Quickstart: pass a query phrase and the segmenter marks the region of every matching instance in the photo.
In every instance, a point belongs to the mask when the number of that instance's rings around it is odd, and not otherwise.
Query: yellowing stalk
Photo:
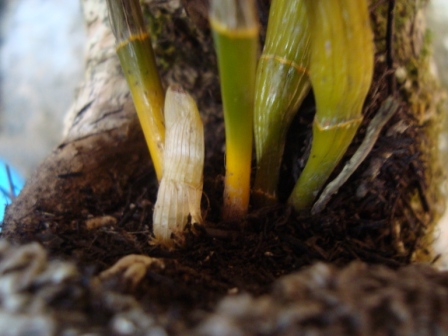
[[[237,0],[216,0],[211,2],[210,21],[218,59],[225,122],[226,138],[226,169],[223,214],[224,219],[233,219],[241,217],[247,213],[249,204],[252,149],[254,92],[256,61],[258,50],[258,23],[256,17],[254,0],[241,1]]]
[[[351,142],[362,120],[362,107],[372,80],[374,48],[367,4],[366,0],[314,0],[308,2],[312,37],[310,77],[316,101],[317,110],[313,125],[313,138],[311,151],[304,169],[290,197],[289,202],[298,211],[309,209],[313,204],[314,200],[335,167],[343,156]]]
[[[153,230],[156,242],[171,248],[175,244],[176,234],[180,234],[190,219],[192,223],[202,223],[200,203],[201,201],[203,181],[204,148],[204,138],[203,125],[195,102],[192,97],[179,86],[170,86],[167,91],[165,105],[166,135],[164,158],[164,171],[159,188],[153,216]]]
[[[107,0],[112,27],[117,41],[116,48],[124,74],[127,80],[144,135],[153,161],[158,180],[162,177],[163,154],[165,131],[163,116],[164,94],[157,68],[149,34],[146,29],[138,0]]]
[[[271,204],[277,202],[277,191],[279,172],[285,145],[287,131],[294,116],[299,106],[308,92],[310,87],[308,72],[310,53],[310,36],[309,19],[304,0],[273,0],[271,5],[265,46],[259,61],[257,70],[254,121],[255,144],[257,161],[257,170],[254,187],[254,200],[258,206]]]

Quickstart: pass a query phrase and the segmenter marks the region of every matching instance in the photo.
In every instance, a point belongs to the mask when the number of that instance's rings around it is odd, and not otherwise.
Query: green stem
[[[210,19],[218,61],[225,122],[226,138],[226,169],[223,216],[227,219],[239,218],[247,213],[249,203],[253,129],[253,113],[256,61],[258,50],[258,25],[255,14],[255,1],[217,0],[212,1]]]
[[[159,182],[162,176],[164,139],[165,139],[165,129],[163,115],[164,93],[156,65],[154,52],[152,48],[150,37],[145,27],[140,5],[138,0],[107,0],[111,19],[111,25],[117,41],[117,51],[123,71],[128,83],[143,132],[151,155]]]
[[[254,187],[254,199],[258,206],[268,205],[277,202],[277,189],[279,174],[286,138],[286,134],[292,120],[299,106],[308,92],[310,87],[308,72],[310,48],[310,32],[305,0],[274,0],[271,5],[266,42],[257,70],[254,121],[255,144],[257,160],[257,170]]]
[[[371,31],[368,9],[366,0],[315,0],[307,3],[309,9],[312,35],[310,71],[310,77],[316,101],[316,114],[313,126],[313,140],[310,155],[303,171],[290,197],[289,202],[297,211],[308,210],[312,205],[317,195],[334,169],[345,153],[362,121],[362,107],[371,83],[373,70],[373,35]]]

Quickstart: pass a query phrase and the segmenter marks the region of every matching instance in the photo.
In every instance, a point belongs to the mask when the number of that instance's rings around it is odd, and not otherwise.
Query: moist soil
[[[183,320],[188,325],[198,322],[197,310],[213,311],[220,299],[230,294],[248,293],[257,296],[270,292],[276,279],[321,261],[342,267],[355,260],[387,266],[395,269],[410,263],[416,248],[421,248],[418,236],[426,228],[416,215],[412,217],[411,195],[421,195],[422,203],[426,204],[424,186],[421,181],[422,165],[414,140],[419,134],[419,128],[408,128],[405,132],[387,136],[388,129],[401,120],[412,117],[401,107],[383,132],[367,159],[332,200],[324,211],[318,215],[298,214],[285,204],[258,209],[251,208],[248,216],[238,221],[221,221],[224,164],[222,151],[209,155],[205,169],[203,205],[205,222],[201,225],[194,223],[188,224],[182,236],[176,237],[179,246],[172,250],[167,250],[152,243],[152,213],[157,191],[155,174],[149,163],[143,165],[139,174],[132,179],[125,190],[111,192],[107,200],[99,199],[89,190],[84,190],[86,213],[42,214],[42,221],[48,225],[36,227],[35,238],[44,244],[50,256],[75,261],[85,275],[94,275],[110,267],[122,257],[131,254],[140,254],[162,259],[166,267],[149,267],[145,277],[135,288],[128,288],[119,275],[106,283],[109,289],[134,296],[148,312]],[[299,159],[284,161],[280,194],[283,198],[290,190],[285,181],[294,179],[294,171],[298,171],[307,147],[306,143],[302,148],[287,148],[285,157],[295,156]],[[292,133],[304,136],[309,133],[309,122],[313,117],[314,103],[311,94],[302,107],[303,113],[294,122]],[[376,92],[376,97],[370,96],[364,126],[368,125],[368,117],[376,111],[383,95]],[[109,216],[116,219],[94,229],[88,229],[85,223],[91,218]],[[345,156],[350,157],[363,137],[362,130]],[[401,236],[394,236],[393,221],[400,222]],[[217,143],[215,136],[210,139],[211,131],[207,143]],[[368,189],[363,198],[359,196],[360,190]],[[386,91],[384,82],[378,92]],[[223,146],[222,137],[215,148]],[[216,129],[222,129],[222,124],[217,124]]]
[[[196,93],[199,106],[214,106],[204,117],[207,154],[204,175],[203,204],[205,223],[189,223],[183,234],[176,237],[177,245],[174,250],[167,250],[152,243],[152,213],[157,191],[157,182],[148,157],[143,158],[140,171],[131,178],[125,189],[111,190],[109,198],[99,198],[88,188],[82,191],[85,207],[84,213],[38,213],[39,223],[28,236],[42,243],[51,257],[74,261],[86,278],[106,270],[122,257],[133,253],[162,259],[165,267],[151,266],[137,286],[130,287],[118,276],[109,280],[105,285],[110,290],[132,295],[149,314],[165,316],[169,321],[182,320],[184,324],[193,326],[201,319],[199,311],[212,312],[220,300],[229,295],[248,293],[255,297],[271,292],[274,282],[281,277],[303,269],[321,260],[341,268],[356,260],[396,269],[411,263],[416,251],[428,255],[422,240],[428,222],[421,218],[432,211],[428,198],[428,183],[425,173],[427,158],[421,153],[422,143],[430,142],[426,130],[419,125],[408,104],[402,104],[397,112],[387,124],[367,158],[333,198],[322,213],[313,216],[306,213],[298,214],[284,203],[306,161],[311,141],[311,123],[316,109],[312,93],[306,98],[288,133],[288,144],[285,150],[279,192],[281,203],[275,206],[257,209],[252,207],[247,217],[236,221],[221,221],[224,166],[224,134],[218,86],[207,86],[206,92]],[[350,148],[330,179],[335,177],[363,140],[367,126],[386,98],[392,95],[401,100],[401,87],[392,82],[390,65],[384,59],[385,52],[376,56],[374,80],[363,110],[364,121]],[[90,230],[85,223],[91,218],[107,218],[102,225]],[[107,313],[98,318],[107,320]]]

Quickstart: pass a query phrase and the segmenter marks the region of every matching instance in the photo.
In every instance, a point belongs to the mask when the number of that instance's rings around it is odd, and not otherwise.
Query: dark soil
[[[38,228],[37,239],[41,241],[53,257],[62,257],[75,261],[85,272],[96,273],[109,267],[122,257],[131,254],[140,254],[163,258],[167,267],[148,271],[142,283],[135,289],[129,290],[118,280],[110,284],[110,288],[122,292],[131,292],[147,310],[153,313],[182,316],[192,323],[198,318],[190,314],[198,309],[213,310],[219,300],[229,293],[249,293],[257,296],[270,292],[272,284],[278,278],[320,261],[344,266],[355,260],[397,268],[408,264],[420,241],[416,238],[424,229],[423,223],[411,214],[410,196],[421,190],[424,196],[425,189],[421,182],[422,164],[413,140],[421,135],[418,128],[410,128],[401,134],[387,135],[389,129],[399,121],[411,118],[403,107],[386,128],[366,161],[330,203],[323,213],[318,215],[296,214],[285,205],[253,210],[242,221],[220,222],[220,206],[222,198],[223,154],[218,152],[208,160],[205,177],[203,207],[207,212],[206,221],[203,225],[191,224],[186,228],[182,246],[170,252],[151,244],[152,211],[156,195],[155,175],[150,166],[142,167],[141,173],[132,180],[127,189],[120,193],[112,193],[108,200],[98,199],[86,189],[85,196],[88,206],[85,214],[51,214],[51,222],[44,214],[41,223],[51,223],[46,229]],[[364,125],[346,156],[350,156],[363,137],[363,129],[385,95],[385,86],[379,79],[380,86],[369,97]],[[87,230],[85,220],[106,215],[115,217],[116,223],[93,230]],[[288,147],[287,155],[295,154],[299,159],[293,164],[285,164],[285,180],[292,180],[293,170],[300,170],[299,164],[304,151],[301,147],[298,152]],[[308,134],[310,114],[295,121],[298,134]],[[311,96],[302,109],[313,112],[313,101]],[[393,226],[394,221],[400,221],[401,234],[396,237]],[[361,187],[368,190],[363,198],[355,195]],[[378,64],[376,77],[381,75],[381,68]],[[378,170],[378,176],[371,171]]]
[[[196,94],[205,121],[207,153],[205,172],[203,206],[206,212],[204,225],[191,224],[185,230],[181,246],[170,252],[151,243],[152,214],[157,188],[154,172],[149,164],[144,162],[139,173],[133,177],[125,190],[112,190],[108,199],[99,199],[89,190],[83,190],[86,213],[39,213],[40,220],[35,232],[30,234],[45,246],[50,256],[75,261],[85,275],[96,274],[108,268],[122,257],[131,254],[140,254],[164,259],[165,268],[150,267],[141,283],[134,289],[127,288],[117,279],[107,284],[109,289],[135,296],[148,313],[164,315],[168,320],[177,321],[181,318],[186,324],[195,325],[200,318],[198,311],[213,311],[218,301],[230,293],[250,293],[256,297],[271,292],[273,283],[280,277],[294,272],[321,261],[344,267],[355,260],[382,265],[397,269],[410,263],[416,250],[425,251],[420,238],[426,229],[427,222],[420,218],[432,211],[427,200],[427,181],[424,173],[427,163],[420,150],[426,139],[425,130],[417,124],[410,108],[405,103],[385,127],[372,151],[356,172],[333,198],[324,211],[317,215],[297,214],[284,204],[262,209],[251,209],[250,214],[240,221],[224,222],[220,220],[224,166],[222,117],[219,111],[219,91],[215,81],[208,83],[191,83],[192,87],[199,86],[207,88]],[[284,201],[306,160],[311,134],[310,127],[314,112],[314,101],[311,93],[301,108],[289,132],[279,193]],[[400,99],[400,85],[391,91],[390,76],[391,70],[384,57],[386,49],[377,54],[374,82],[365,104],[363,125],[332,178],[340,171],[346,159],[350,157],[362,141],[367,125],[387,97],[394,94]],[[96,229],[88,230],[85,224],[86,220],[107,215],[117,220]],[[199,48],[198,41],[188,40],[183,36],[183,44]],[[386,39],[387,35],[376,38]]]

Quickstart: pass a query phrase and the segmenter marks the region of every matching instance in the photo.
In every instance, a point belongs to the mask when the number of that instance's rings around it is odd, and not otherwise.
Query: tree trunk
[[[376,49],[374,80],[363,111],[364,121],[343,162],[334,174],[334,178],[362,141],[369,123],[385,100],[391,96],[400,101],[400,108],[387,124],[367,158],[319,215],[297,215],[284,205],[253,211],[242,223],[224,223],[219,220],[222,188],[224,134],[216,62],[206,19],[207,1],[193,0],[145,1],[144,5],[164,84],[179,83],[195,97],[204,122],[206,145],[206,161],[204,191],[209,201],[207,226],[189,228],[186,233],[186,245],[178,251],[164,251],[150,244],[152,210],[157,188],[157,183],[127,85],[121,71],[108,21],[105,0],[83,0],[88,36],[85,79],[67,116],[64,140],[40,166],[17,198],[7,210],[2,233],[6,239],[20,243],[39,241],[51,255],[69,257],[84,273],[86,264],[103,269],[130,252],[162,258],[165,269],[153,265],[146,268],[146,278],[130,289],[116,284],[126,280],[115,280],[107,289],[137,297],[146,290],[161,308],[152,311],[145,303],[136,306],[157,317],[173,311],[170,300],[183,307],[185,325],[168,328],[171,333],[185,332],[193,322],[198,334],[209,334],[213,325],[225,322],[230,334],[261,333],[260,329],[243,322],[259,307],[275,307],[279,313],[258,308],[257,318],[262,322],[264,314],[272,314],[272,319],[280,321],[295,299],[299,300],[308,291],[307,276],[314,276],[328,283],[346,278],[348,288],[356,272],[364,272],[367,281],[384,274],[384,288],[401,287],[396,292],[407,293],[398,283],[401,275],[421,277],[421,286],[431,286],[431,280],[438,283],[445,296],[448,288],[436,271],[418,268],[394,270],[355,263],[340,271],[331,266],[320,264],[287,280],[275,279],[321,260],[342,267],[355,260],[398,268],[417,260],[433,260],[431,244],[434,226],[444,209],[440,191],[443,175],[438,159],[438,138],[443,96],[429,70],[430,54],[424,23],[425,1],[413,0],[384,1],[372,0],[370,6]],[[281,188],[291,191],[294,172],[306,154],[291,130],[284,164],[285,170]],[[159,284],[161,277],[180,282],[189,303],[182,306],[176,294],[158,294],[150,281]],[[304,144],[310,141],[310,112],[314,103],[311,95],[305,101],[293,126],[305,133]],[[375,328],[373,309],[382,305],[361,300],[359,312],[366,315],[361,328]],[[256,295],[269,292],[273,283],[276,290],[265,299],[242,295],[226,299],[217,309],[217,302],[228,293],[244,291]],[[336,312],[320,299],[306,297],[320,306],[309,316],[333,316]],[[259,0],[258,5],[262,25],[266,24],[269,1]],[[206,309],[213,311],[200,323],[188,310]],[[356,289],[338,292],[341,306],[345,297],[355,298],[362,291]],[[85,290],[92,302],[98,298],[98,288],[93,285]],[[430,322],[448,332],[448,325],[430,316]],[[351,301],[349,318],[362,319]],[[413,305],[401,297],[390,299],[403,305]],[[347,329],[334,328],[331,334],[348,334]],[[288,297],[289,284],[297,289],[292,299]],[[408,321],[420,313],[409,309]],[[232,315],[232,304],[244,308]],[[311,286],[317,293],[328,287]],[[392,323],[393,316],[385,314],[384,319]],[[406,328],[398,322],[390,328]],[[170,291],[165,282],[160,288]],[[424,289],[415,284],[416,292]],[[343,321],[339,315],[334,321]]]

